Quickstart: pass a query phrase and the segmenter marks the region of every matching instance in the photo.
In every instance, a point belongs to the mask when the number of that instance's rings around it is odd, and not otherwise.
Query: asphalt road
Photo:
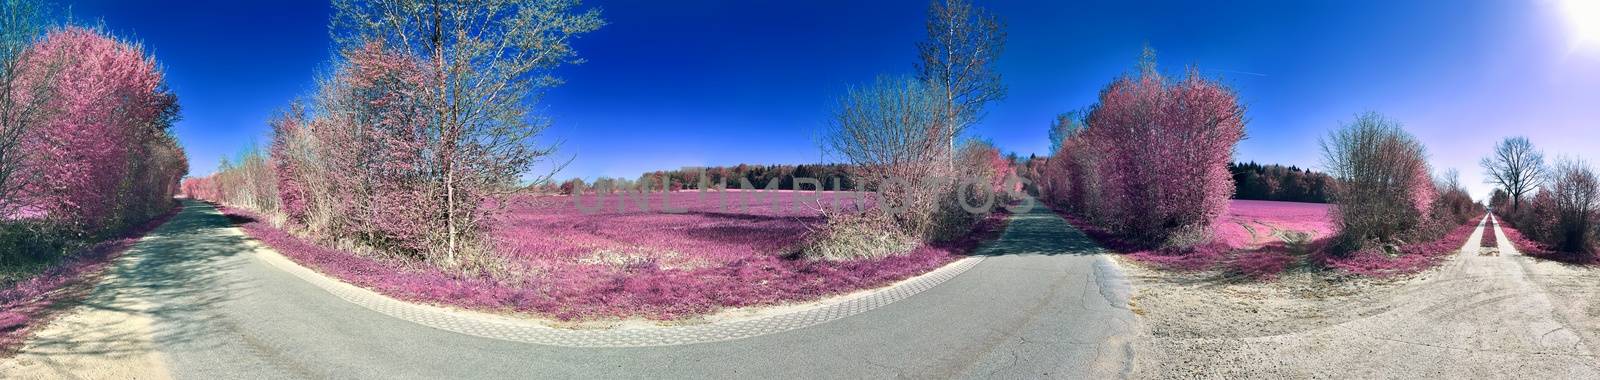
[[[119,363],[183,379],[274,378],[876,378],[966,378],[1115,377],[1129,374],[1137,357],[1129,341],[1137,335],[1137,320],[1127,307],[1129,287],[1117,269],[1092,242],[1046,209],[1016,215],[1002,237],[976,252],[987,257],[975,267],[942,284],[902,300],[860,314],[805,328],[731,341],[645,348],[576,348],[537,345],[463,335],[397,319],[351,303],[263,261],[225,218],[204,203],[186,201],[186,209],[136,247],[84,307],[92,312],[114,311],[149,321],[134,327],[89,326],[114,331],[41,333],[19,358],[35,358],[22,365],[0,366],[18,377],[94,374],[107,353],[147,359]]]

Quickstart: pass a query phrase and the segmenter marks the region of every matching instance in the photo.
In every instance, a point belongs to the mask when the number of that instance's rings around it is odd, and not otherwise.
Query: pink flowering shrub
[[[301,167],[308,164],[302,158],[314,153],[294,150],[307,148],[290,142],[301,134],[305,119],[304,110],[295,105],[288,111],[275,117],[269,121],[273,134],[268,156],[279,199],[279,208],[289,221],[302,225],[309,225],[309,208],[308,178],[300,178],[308,169]]]
[[[181,191],[184,196],[195,199],[216,200],[220,199],[220,192],[212,177],[199,177],[197,178],[186,178],[181,181]]]
[[[236,205],[266,212],[275,212],[279,207],[279,198],[276,184],[270,170],[269,158],[253,145],[239,152],[232,160],[224,159],[215,172],[210,178],[215,185],[218,197],[210,200]]]
[[[55,95],[47,105],[53,112],[43,127],[28,134],[21,142],[32,163],[24,166],[27,178],[35,178],[24,185],[25,203],[38,208],[46,217],[87,236],[107,233],[128,225],[137,224],[172,207],[171,197],[176,193],[179,180],[188,169],[185,156],[168,130],[177,113],[176,97],[166,89],[159,66],[138,45],[110,37],[100,31],[78,27],[67,27],[51,31],[25,54],[39,58],[27,61],[37,64],[21,68],[23,80],[46,80]]]
[[[681,192],[651,195],[650,202],[663,202],[684,212],[616,211],[614,197],[598,213],[584,213],[571,202],[595,200],[556,196],[523,196],[510,199],[509,212],[498,217],[493,235],[502,247],[501,254],[518,269],[505,276],[475,275],[402,260],[376,258],[321,246],[286,233],[252,216],[241,226],[251,235],[294,260],[329,275],[405,300],[453,305],[483,310],[531,313],[567,320],[639,317],[665,320],[713,312],[721,308],[766,305],[809,300],[883,285],[914,276],[950,262],[1003,229],[1004,216],[994,215],[980,224],[979,232],[954,242],[918,246],[906,254],[868,260],[842,261],[811,260],[795,257],[795,249],[822,217],[812,209],[790,205],[795,199],[808,204],[833,201],[801,192],[761,194],[778,198],[778,203],[759,202],[747,209],[724,209],[720,198]],[[250,216],[248,211],[224,207],[227,214]]]
[[[1515,228],[1506,230],[1509,237],[1514,229],[1517,236],[1511,240],[1521,252],[1531,256],[1571,263],[1584,264],[1600,263],[1600,178],[1582,161],[1563,159],[1557,162],[1548,182],[1531,199],[1524,201],[1520,209],[1512,211],[1515,216]]]
[[[1037,178],[1039,188],[1046,201],[1077,215],[1089,215],[1102,201],[1102,183],[1096,170],[1099,166],[1096,154],[1083,138],[1069,137],[1057,152],[1044,163]]]
[[[0,281],[0,353],[9,352],[25,339],[29,331],[48,319],[52,304],[83,294],[67,289],[89,282],[107,263],[175,212],[172,197],[179,191],[179,181],[187,170],[186,156],[168,130],[177,113],[176,98],[166,88],[158,65],[136,44],[116,39],[96,30],[71,26],[52,30],[22,53],[26,57],[13,73],[24,88],[46,88],[51,95],[47,101],[19,100],[43,105],[39,127],[26,130],[11,148],[24,152],[17,178],[24,178],[19,191],[4,194],[19,198],[0,200],[0,204],[22,204],[21,213],[0,216],[0,265],[11,266]]]
[[[1045,174],[1053,195],[1071,205],[1067,208],[1102,228],[1138,245],[1186,247],[1204,242],[1213,222],[1224,214],[1234,187],[1228,167],[1235,146],[1244,136],[1244,108],[1238,101],[1237,94],[1220,82],[1204,78],[1193,68],[1180,80],[1170,81],[1156,71],[1151,53],[1147,53],[1138,73],[1117,78],[1100,93],[1099,101],[1088,113],[1083,131],[1069,133]]]

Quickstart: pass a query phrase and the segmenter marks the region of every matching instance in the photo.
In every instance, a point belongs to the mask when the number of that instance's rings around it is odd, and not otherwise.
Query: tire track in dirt
[[[1485,219],[1459,251],[1435,269],[1391,289],[1382,289],[1334,303],[1331,315],[1318,316],[1343,320],[1303,330],[1259,335],[1176,338],[1148,337],[1159,365],[1141,370],[1140,377],[1171,378],[1257,376],[1294,377],[1414,378],[1419,377],[1473,378],[1494,377],[1542,378],[1600,378],[1600,365],[1592,344],[1553,301],[1549,292],[1532,279],[1540,274],[1529,267],[1529,258],[1516,253],[1496,227]],[[1497,233],[1502,256],[1477,256],[1483,233]]]

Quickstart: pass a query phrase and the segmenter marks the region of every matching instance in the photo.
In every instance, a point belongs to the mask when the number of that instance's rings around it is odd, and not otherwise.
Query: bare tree
[[[505,192],[536,164],[551,159],[554,146],[536,147],[533,140],[549,126],[549,119],[531,112],[546,90],[563,82],[552,74],[558,66],[582,63],[571,43],[580,36],[604,25],[598,9],[579,10],[579,0],[334,0],[333,36],[348,50],[376,40],[426,61],[434,77],[422,91],[436,120],[428,138],[435,146],[430,172],[441,174],[437,186],[448,206],[440,211],[447,220],[446,261],[454,261],[463,239],[474,233],[484,214],[476,211],[482,200],[462,193]]]
[[[1519,209],[1524,195],[1538,188],[1543,184],[1548,170],[1544,163],[1543,153],[1536,150],[1527,138],[1518,136],[1506,139],[1496,144],[1494,153],[1480,161],[1480,165],[1484,168],[1488,177],[1487,182],[1499,185],[1510,195],[1513,210]]]
[[[927,23],[927,40],[917,44],[921,60],[918,66],[918,78],[939,89],[943,96],[940,112],[946,120],[942,125],[948,128],[943,132],[949,160],[953,161],[957,136],[980,119],[985,104],[1005,98],[1006,91],[995,65],[1002,52],[1006,35],[1001,21],[983,8],[974,6],[966,0],[934,0],[930,5]]]
[[[1056,119],[1052,124],[1049,131],[1049,138],[1051,143],[1050,154],[1054,155],[1059,152],[1061,148],[1069,138],[1085,129],[1084,119],[1086,115],[1087,111],[1081,110],[1077,110],[1057,115]]]
[[[830,121],[829,132],[824,142],[831,151],[852,163],[852,176],[859,182],[875,186],[885,195],[882,207],[895,211],[897,222],[910,234],[919,234],[925,231],[932,207],[937,201],[938,191],[907,182],[937,177],[945,173],[938,159],[943,155],[944,136],[937,132],[944,130],[941,125],[945,120],[938,111],[944,98],[936,89],[914,79],[883,76],[870,85],[852,88],[840,99]]]
[[[1349,251],[1360,247],[1371,239],[1388,244],[1423,224],[1435,192],[1426,161],[1426,152],[1421,143],[1402,129],[1400,124],[1374,112],[1358,115],[1355,120],[1321,140],[1325,168],[1339,182],[1333,199],[1344,239],[1342,249]]]
[[[0,217],[6,216],[20,206],[18,198],[27,182],[23,177],[24,153],[21,149],[22,140],[30,130],[48,119],[51,94],[50,80],[57,71],[50,62],[43,62],[43,57],[25,53],[47,26],[48,12],[43,2],[31,0],[0,0]],[[36,77],[23,79],[24,69]]]
[[[1554,200],[1554,217],[1544,219],[1555,222],[1551,236],[1547,242],[1559,250],[1566,252],[1586,252],[1596,243],[1597,225],[1600,225],[1600,179],[1587,163],[1575,158],[1557,158],[1550,185],[1545,188]]]
[[[1442,191],[1459,190],[1464,190],[1464,188],[1460,182],[1460,172],[1456,169],[1452,168],[1446,170],[1440,179],[1440,183],[1437,187]]]

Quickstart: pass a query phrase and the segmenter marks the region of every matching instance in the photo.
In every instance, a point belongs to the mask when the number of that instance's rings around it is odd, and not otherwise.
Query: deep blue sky
[[[1600,134],[1600,41],[1579,41],[1558,0],[1227,2],[1091,1],[1084,2],[980,1],[1007,21],[1010,38],[1000,66],[1010,97],[992,106],[974,135],[1021,154],[1047,154],[1046,127],[1057,113],[1089,105],[1105,82],[1130,68],[1144,42],[1156,47],[1165,70],[1176,72],[1191,64],[1234,85],[1249,107],[1249,137],[1238,149],[1237,159],[1316,166],[1318,138],[1357,112],[1375,110],[1402,121],[1429,146],[1435,169],[1458,168],[1476,196],[1488,193],[1475,163],[1501,135],[1525,134],[1550,153],[1599,157],[1594,150]],[[602,7],[609,25],[575,43],[589,63],[560,70],[568,85],[553,90],[541,106],[557,123],[546,140],[564,142],[562,153],[576,159],[559,177],[635,176],[642,171],[692,165],[816,162],[820,156],[815,140],[834,98],[849,84],[866,82],[879,74],[910,74],[915,60],[914,43],[922,38],[927,1],[795,1],[783,2],[592,0],[586,5]],[[308,93],[331,53],[326,24],[330,7],[320,0],[195,4],[185,1],[102,0],[71,3],[78,19],[101,20],[116,34],[142,40],[164,65],[185,110],[175,131],[190,154],[192,175],[212,173],[218,159],[254,141],[265,143],[267,116],[297,95]]]

